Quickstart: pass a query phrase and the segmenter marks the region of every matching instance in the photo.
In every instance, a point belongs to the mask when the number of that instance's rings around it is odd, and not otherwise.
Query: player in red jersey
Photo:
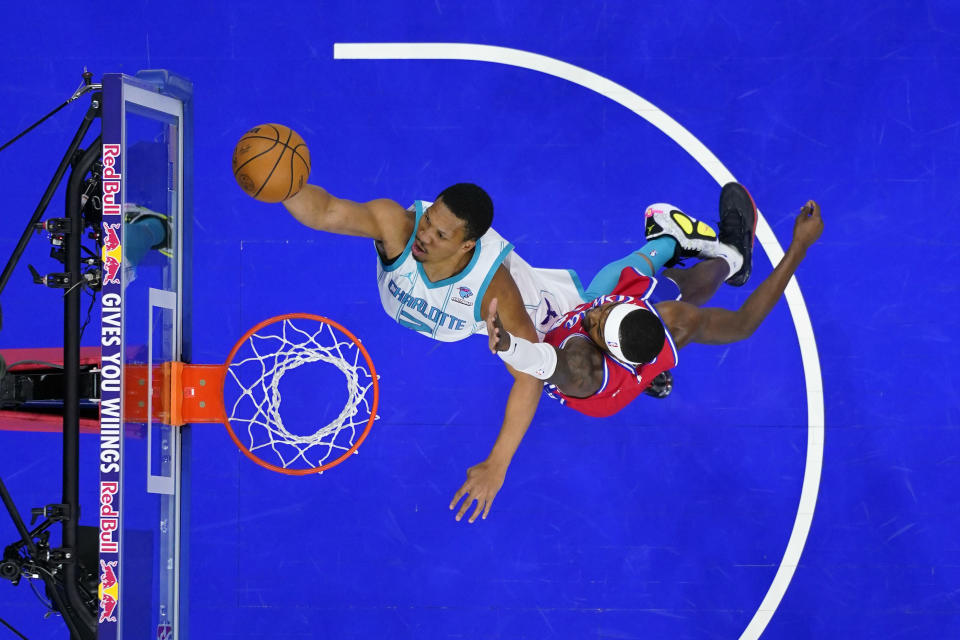
[[[665,329],[655,306],[665,301],[677,299],[677,288],[667,279],[659,281],[627,267],[611,293],[579,306],[567,313],[544,338],[544,344],[553,348],[559,354],[553,377],[547,379],[546,391],[549,396],[576,410],[593,417],[606,417],[619,411],[650,386],[654,379],[677,365],[677,347],[670,331]],[[615,325],[621,330],[633,330],[645,336],[651,333],[654,337],[646,341],[648,353],[640,354],[630,351],[629,339],[605,338],[603,328]],[[497,322],[496,309],[491,309],[493,323]],[[670,292],[665,295],[657,296],[665,287]],[[602,352],[596,345],[610,345]],[[562,375],[565,371],[568,377],[565,385]],[[603,317],[603,325],[596,319]]]
[[[547,334],[544,343],[535,344],[512,336],[500,324],[495,300],[491,303],[487,319],[490,349],[516,368],[545,381],[547,393],[563,401],[566,405],[591,416],[607,416],[617,412],[648,387],[656,376],[676,365],[678,350],[691,343],[726,344],[748,339],[775,305],[809,248],[820,237],[823,227],[819,205],[810,199],[802,208],[795,222],[792,242],[780,263],[736,311],[696,306],[707,301],[723,280],[739,286],[749,277],[756,211],[748,192],[738,185],[726,185],[721,201],[721,241],[724,241],[723,196],[739,201],[740,233],[749,239],[739,267],[714,257],[685,270],[670,269],[660,281],[626,268],[612,292],[567,312]],[[675,210],[648,212],[647,238],[669,235],[678,241],[677,257],[697,256],[697,222]],[[495,483],[478,473],[468,480],[453,498],[451,509],[466,495],[456,518],[460,519],[476,499],[477,503],[471,523],[482,513],[485,518],[504,478]],[[752,228],[746,230],[747,208],[753,211]],[[520,440],[509,443],[515,452]]]

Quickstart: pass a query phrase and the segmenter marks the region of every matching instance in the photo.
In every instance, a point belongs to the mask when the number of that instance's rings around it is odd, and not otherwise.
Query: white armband
[[[511,347],[505,351],[499,351],[498,356],[505,362],[517,370],[530,375],[541,380],[548,380],[555,371],[557,363],[557,353],[552,345],[541,343],[534,343],[511,335]]]

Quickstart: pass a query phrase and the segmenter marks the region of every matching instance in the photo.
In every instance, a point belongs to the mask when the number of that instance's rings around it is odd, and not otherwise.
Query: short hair
[[[465,240],[474,240],[479,238],[491,227],[493,216],[493,204],[489,195],[479,186],[469,183],[458,183],[444,189],[438,196],[452,213],[465,222]]]
[[[642,309],[638,309],[625,315],[620,325],[620,346],[624,356],[632,362],[641,363],[649,363],[655,358],[663,348],[666,335],[664,327],[658,316],[653,312]]]

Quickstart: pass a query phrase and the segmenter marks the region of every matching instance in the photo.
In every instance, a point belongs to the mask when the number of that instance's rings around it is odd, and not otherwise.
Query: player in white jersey
[[[399,286],[406,272],[399,268],[390,270],[394,264],[409,264],[408,259],[413,259],[421,285],[443,283],[464,272],[478,253],[474,249],[491,225],[493,214],[492,202],[484,191],[474,185],[455,185],[443,191],[430,206],[420,212],[407,210],[395,201],[386,199],[358,202],[334,197],[319,186],[308,184],[298,193],[282,203],[301,224],[318,230],[373,239],[381,262],[381,272],[397,274],[393,282]],[[533,377],[518,372],[507,366],[514,380],[507,402],[502,427],[495,445],[486,459],[468,470],[472,496],[487,509],[502,485],[511,458],[534,416],[541,395],[542,383]],[[539,337],[527,313],[519,289],[501,259],[490,261],[490,272],[482,295],[473,295],[480,309],[486,308],[493,298],[497,298],[504,327],[513,334],[535,342]],[[410,325],[423,320],[428,329],[432,313],[434,323],[454,317],[452,310],[430,311],[434,304],[416,304],[425,314],[411,314]],[[406,311],[411,309],[404,304],[410,299],[396,298]],[[436,332],[421,330],[427,336]],[[389,294],[389,280],[384,283]]]
[[[387,314],[400,324],[437,340],[451,342],[463,339],[475,333],[486,333],[486,325],[481,313],[481,305],[493,276],[502,264],[506,268],[518,288],[524,307],[541,339],[563,312],[582,303],[586,295],[576,273],[568,269],[534,269],[513,251],[513,247],[491,227],[476,241],[472,256],[466,266],[453,276],[437,281],[431,280],[424,270],[423,263],[414,255],[415,233],[411,235],[401,254],[392,260],[386,260],[383,255],[378,256],[378,284],[382,304]],[[417,200],[407,211],[414,213],[416,226],[434,203]]]

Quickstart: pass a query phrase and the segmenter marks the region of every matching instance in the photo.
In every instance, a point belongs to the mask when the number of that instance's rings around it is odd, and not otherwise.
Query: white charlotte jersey
[[[487,288],[498,267],[503,264],[512,275],[520,291],[525,307],[541,338],[565,312],[586,301],[578,277],[573,271],[557,269],[535,269],[513,252],[513,246],[491,228],[477,241],[472,259],[461,272],[443,280],[432,282],[410,252],[422,213],[433,203],[417,200],[409,210],[415,212],[414,230],[403,251],[391,264],[386,265],[378,254],[378,284],[381,302],[387,314],[400,324],[437,340],[449,342],[461,340],[475,333],[487,334],[480,307]]]

